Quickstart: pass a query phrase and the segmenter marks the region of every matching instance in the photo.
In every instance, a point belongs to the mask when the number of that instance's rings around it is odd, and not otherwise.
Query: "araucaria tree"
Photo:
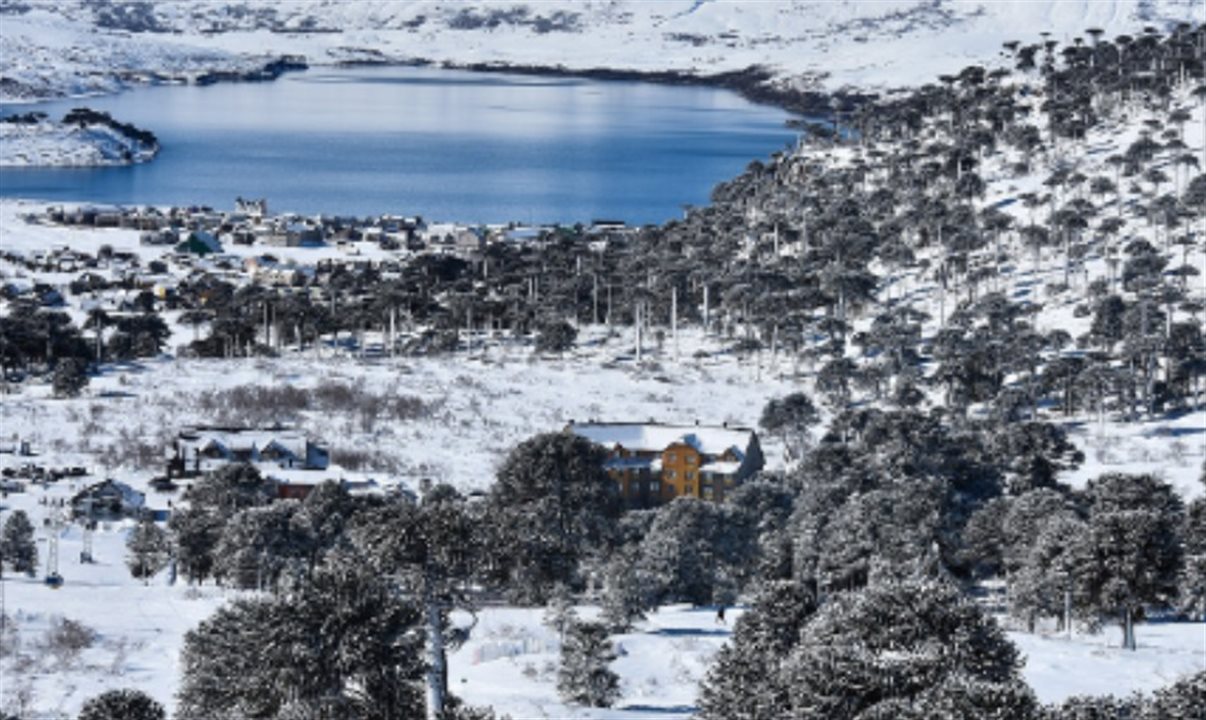
[[[1116,619],[1123,628],[1123,647],[1135,650],[1134,621],[1142,616],[1147,606],[1170,604],[1176,594],[1176,583],[1182,555],[1179,539],[1183,507],[1180,498],[1168,484],[1150,475],[1131,475],[1110,473],[1089,483],[1087,493],[1091,502],[1087,530],[1078,550],[1075,565],[1074,592],[1082,610],[1094,617]]]
[[[762,720],[766,718],[786,717],[791,708],[787,680],[781,669],[784,662],[800,641],[800,631],[816,611],[817,605],[812,593],[793,582],[773,582],[763,589],[750,608],[737,622],[731,641],[720,650],[700,689],[699,706],[701,720]]]
[[[574,587],[582,584],[577,571],[580,560],[613,542],[621,502],[616,484],[603,469],[605,451],[573,433],[549,433],[530,438],[512,451],[502,465],[490,495],[488,520],[492,531],[490,574],[519,600],[543,603],[558,582]]]
[[[0,567],[6,562],[14,571],[33,576],[37,565],[37,550],[34,538],[34,530],[26,513],[22,510],[14,510],[5,522],[0,539]]]
[[[561,649],[561,664],[558,674],[557,689],[562,698],[570,703],[592,707],[611,707],[619,696],[619,678],[609,666],[617,657],[606,627],[602,623],[586,622],[577,622],[570,625]]]
[[[367,720],[411,720],[424,715],[422,637],[416,630],[421,618],[418,606],[399,597],[392,583],[355,565],[317,571],[291,595],[235,600],[186,634],[181,658],[182,674],[176,717],[182,720],[212,720],[216,718],[241,718],[249,720],[289,717],[357,718]]]
[[[170,560],[171,546],[167,533],[152,521],[148,519],[140,522],[127,538],[127,565],[133,577],[146,581],[165,567]]]
[[[774,701],[770,717],[789,717],[804,720],[870,720],[874,718],[975,718],[1024,719],[1034,717],[1037,709],[1033,696],[1019,677],[1020,658],[997,625],[957,588],[937,582],[906,581],[869,586],[861,591],[834,596],[795,633],[792,620],[770,634],[743,630],[744,642],[761,642],[769,654],[783,656],[782,662],[769,664],[761,677],[747,668],[742,673],[747,683],[728,683],[718,675],[726,667],[737,669],[737,651],[727,653],[705,682],[701,703],[705,719],[765,717],[741,713],[741,707]],[[809,607],[803,598],[793,603],[797,617]]]

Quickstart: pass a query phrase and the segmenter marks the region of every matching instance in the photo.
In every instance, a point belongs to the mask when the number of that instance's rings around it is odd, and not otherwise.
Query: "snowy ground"
[[[124,537],[127,526],[111,525],[95,533],[93,549],[96,565],[78,564],[82,538],[77,528],[68,529],[61,540],[61,571],[67,583],[54,591],[34,580],[9,576],[2,583],[7,616],[17,629],[14,655],[0,659],[0,708],[14,709],[21,698],[26,702],[23,718],[72,718],[86,699],[113,687],[138,687],[172,707],[183,634],[239,592],[212,587],[167,586],[164,574],[145,585],[131,578],[124,565]],[[491,607],[481,610],[470,641],[451,655],[449,677],[453,691],[472,704],[489,705],[516,718],[592,718],[612,720],[689,719],[699,682],[741,611],[727,612],[728,625],[717,624],[713,608],[665,607],[631,632],[614,638],[621,656],[612,666],[621,678],[622,697],[613,710],[595,710],[564,706],[556,694],[556,673],[559,643],[555,632],[542,625],[542,609]],[[1051,703],[1076,694],[1124,694],[1155,689],[1184,674],[1206,670],[1206,623],[1139,625],[1139,650],[1133,653],[1119,649],[1119,631],[1110,627],[1102,635],[1048,636],[1008,633],[1027,659],[1023,674],[1041,700]],[[46,648],[46,631],[58,617],[80,621],[98,633],[92,646],[72,658]],[[23,507],[40,526],[42,497],[63,497],[68,487],[7,497],[3,513]],[[580,617],[592,617],[592,608],[580,608]],[[468,618],[458,615],[453,620],[464,625]],[[38,549],[45,555],[45,539]]]
[[[312,64],[345,60],[393,61],[420,58],[463,65],[478,62],[652,71],[669,70],[705,74],[765,65],[784,81],[830,86],[887,87],[918,84],[992,57],[1005,41],[1040,42],[1039,31],[1050,31],[1051,38],[1065,43],[1091,27],[1103,28],[1107,37],[1202,18],[1199,0],[1029,0],[1023,3],[985,0],[880,0],[858,3],[800,0],[741,2],[734,0],[593,1],[561,0],[522,2],[427,0],[362,0],[337,4],[319,0],[208,2],[204,0],[175,0],[153,3],[144,22],[161,32],[134,32],[97,26],[103,7],[83,0],[54,0],[16,4],[3,15],[4,32],[0,34],[0,74],[11,81],[0,93],[6,99],[111,91],[127,82],[160,76],[185,79],[205,69],[234,67],[249,55],[290,53],[305,55]]]
[[[41,122],[34,124],[0,123],[0,167],[54,166],[59,167],[89,167],[126,164],[150,160],[154,154],[144,150],[119,133],[105,126],[95,125],[82,128],[50,122]]]

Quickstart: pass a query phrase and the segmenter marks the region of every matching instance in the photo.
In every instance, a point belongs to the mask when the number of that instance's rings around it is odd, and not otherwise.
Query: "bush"
[[[166,714],[162,705],[141,691],[134,689],[120,689],[108,691],[89,700],[83,707],[78,720],[165,720]]]
[[[67,358],[60,361],[56,366],[52,379],[53,392],[56,397],[77,397],[89,381],[84,361],[77,358]]]
[[[56,659],[61,666],[69,665],[85,650],[91,647],[95,642],[97,635],[95,630],[75,620],[58,617],[51,621],[51,624],[45,635],[45,644],[47,652]]]

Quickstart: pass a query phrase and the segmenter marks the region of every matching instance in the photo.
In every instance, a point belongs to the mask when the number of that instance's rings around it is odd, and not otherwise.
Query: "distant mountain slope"
[[[0,97],[13,98],[108,90],[148,72],[183,78],[204,68],[236,66],[249,55],[293,53],[306,55],[311,63],[424,59],[457,64],[492,63],[654,71],[663,69],[704,75],[764,64],[785,81],[822,84],[828,87],[913,85],[973,62],[989,61],[1007,40],[1033,41],[1044,30],[1057,40],[1071,40],[1093,26],[1110,36],[1151,25],[1162,29],[1202,13],[1201,0],[1056,0],[959,2],[947,0],[922,0],[737,2],[726,0],[609,0],[518,2],[453,2],[449,0],[289,0],[235,0],[219,3],[197,0],[131,1],[123,0],[0,0]]]

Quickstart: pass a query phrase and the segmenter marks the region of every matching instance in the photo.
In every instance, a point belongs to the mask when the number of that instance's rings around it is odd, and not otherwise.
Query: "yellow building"
[[[608,452],[605,468],[618,485],[621,495],[629,507],[636,508],[657,506],[680,496],[689,496],[718,502],[724,500],[727,494],[763,467],[764,460],[756,433],[752,429],[727,426],[673,425],[657,423],[594,423],[576,424],[571,422],[567,430],[604,447]]]

